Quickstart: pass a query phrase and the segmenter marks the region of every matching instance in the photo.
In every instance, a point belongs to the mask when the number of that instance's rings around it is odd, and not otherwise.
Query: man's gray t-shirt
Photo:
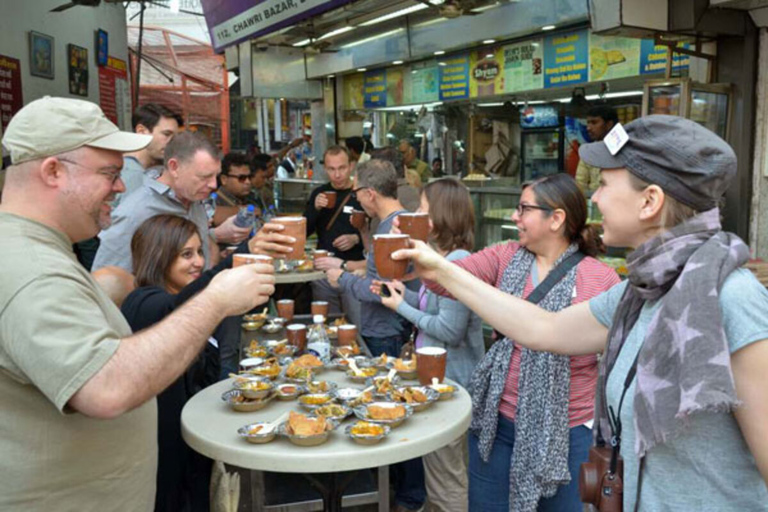
[[[141,188],[145,174],[145,169],[135,157],[124,156],[123,167],[121,171],[121,178],[126,188],[125,192],[118,194],[112,204],[113,208],[117,207],[123,199],[133,192]]]
[[[768,491],[733,414],[701,413],[691,415],[684,434],[649,450],[645,458],[641,490],[640,510],[713,512],[734,511],[768,511]],[[768,292],[748,270],[740,269],[728,276],[720,293],[720,303],[723,323],[731,353],[757,341],[768,339]],[[645,305],[622,350],[607,383],[607,403],[617,410],[627,374],[639,351],[649,324],[661,303],[657,302]],[[635,433],[632,407],[636,380],[628,389],[621,413],[624,468],[624,510],[634,510],[637,495],[638,463],[635,453]],[[592,313],[601,324],[610,328],[614,315],[628,282],[624,281],[589,302]]]
[[[192,202],[189,207],[184,206],[177,198],[169,186],[153,179],[149,176],[144,176],[142,187],[122,199],[121,203],[112,213],[112,225],[99,234],[100,245],[92,266],[92,271],[102,267],[114,265],[122,268],[129,272],[133,272],[131,250],[130,246],[132,237],[141,224],[151,217],[162,214],[173,214],[190,220],[197,226],[203,248],[206,264],[206,269],[210,267],[210,250],[208,240],[208,219],[204,207],[200,201]]]

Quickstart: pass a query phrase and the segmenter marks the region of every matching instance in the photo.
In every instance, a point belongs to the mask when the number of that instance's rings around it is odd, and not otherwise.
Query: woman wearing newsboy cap
[[[736,170],[736,157],[726,142],[692,121],[672,116],[646,116],[611,132],[604,141],[583,145],[579,154],[586,163],[602,168],[601,185],[592,198],[602,212],[605,245],[634,248],[627,260],[629,279],[592,300],[552,313],[492,288],[442,258],[422,244],[395,254],[395,258],[412,258],[423,279],[438,283],[506,336],[531,349],[574,355],[602,352],[595,416],[596,442],[619,442],[623,465],[623,510],[727,511],[768,510],[768,378],[768,293],[748,271],[740,268],[748,260],[748,248],[737,236],[722,231],[718,205]]]

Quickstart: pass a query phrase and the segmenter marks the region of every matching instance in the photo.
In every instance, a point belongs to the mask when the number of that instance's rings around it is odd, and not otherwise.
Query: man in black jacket
[[[345,266],[348,261],[364,261],[362,238],[359,232],[350,222],[352,210],[362,211],[362,207],[352,191],[351,167],[348,150],[340,146],[332,146],[324,152],[323,164],[330,182],[314,189],[310,196],[304,215],[307,219],[307,236],[317,232],[318,240],[318,248],[334,253],[335,257],[341,260],[341,265]],[[338,289],[331,288],[326,280],[312,282],[313,299],[329,301],[329,313],[344,313],[350,322],[356,323],[359,316],[359,305],[354,301],[347,300]],[[329,208],[328,192],[335,193],[335,203]],[[322,262],[319,267],[324,268]]]

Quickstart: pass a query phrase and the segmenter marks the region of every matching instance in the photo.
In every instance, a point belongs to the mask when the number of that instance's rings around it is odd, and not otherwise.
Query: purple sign
[[[287,26],[293,25],[303,20],[348,3],[353,0],[201,0],[202,6],[214,48],[218,52],[229,46],[276,31]]]

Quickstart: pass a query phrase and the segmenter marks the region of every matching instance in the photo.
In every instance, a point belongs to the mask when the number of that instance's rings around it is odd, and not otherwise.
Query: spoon
[[[432,385],[433,387],[437,387],[439,383],[439,379],[435,377],[433,377],[431,381],[432,381]]]
[[[397,370],[393,368],[392,370],[391,368],[387,376],[387,380],[391,382],[396,374],[397,374]]]
[[[272,422],[265,424],[260,433],[264,434],[269,433],[280,424],[286,420],[289,416],[289,412],[286,412]]]
[[[350,368],[353,372],[354,376],[360,373],[360,369],[359,368],[354,360],[355,359],[347,359]]]

